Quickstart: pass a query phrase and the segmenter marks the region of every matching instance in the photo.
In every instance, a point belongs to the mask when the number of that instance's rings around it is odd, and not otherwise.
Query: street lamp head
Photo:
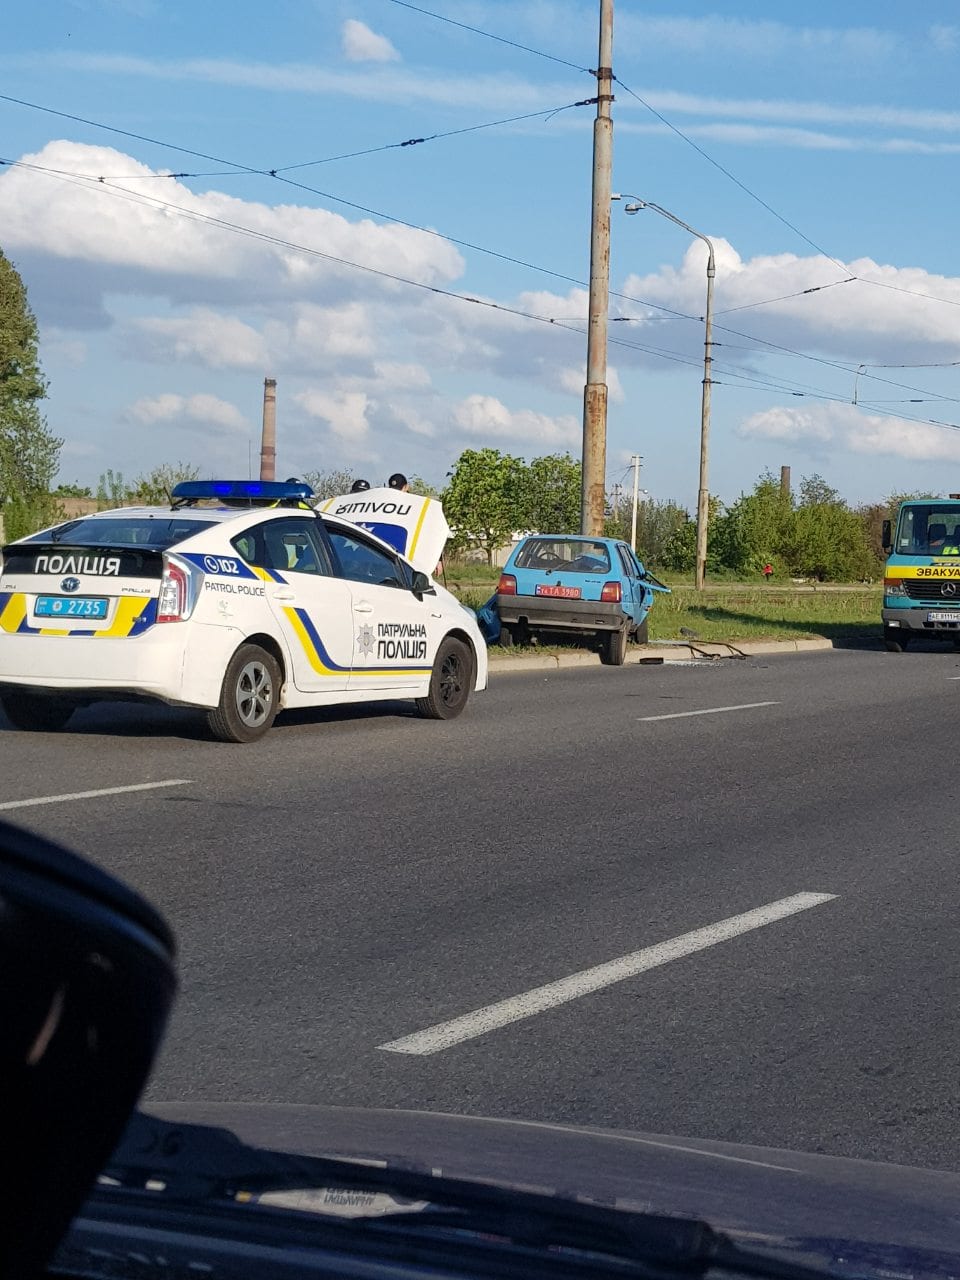
[[[625,206],[625,213],[630,214],[635,214],[647,207],[646,202],[640,201],[636,201]]]

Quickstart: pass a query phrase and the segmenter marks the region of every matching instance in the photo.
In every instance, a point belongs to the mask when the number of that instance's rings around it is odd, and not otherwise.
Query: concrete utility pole
[[[264,378],[262,434],[260,461],[260,479],[273,481],[276,477],[276,379]]]
[[[605,498],[607,400],[607,338],[609,295],[610,237],[610,209],[613,127],[611,112],[612,92],[613,0],[600,0],[600,25],[597,76],[597,113],[594,125],[590,279],[586,378],[583,413],[581,532],[594,537],[603,533]]]
[[[708,466],[712,376],[712,331],[714,284],[716,272],[714,246],[709,238],[660,205],[634,196],[625,196],[632,202],[625,206],[625,213],[633,215],[644,209],[651,209],[704,242],[708,248],[704,351],[704,371],[702,383],[700,451],[696,546],[696,588],[701,591],[704,585],[707,548],[707,529],[709,517]],[[624,198],[623,192],[610,196],[614,201]]]
[[[714,281],[716,272],[713,242],[698,232],[692,232],[708,245],[708,253],[704,348],[704,373],[702,386],[700,450],[695,585],[697,590],[704,589],[707,552],[707,541],[709,514],[708,467],[712,377],[712,324]]]
[[[631,460],[631,465],[634,471],[633,486],[632,518],[631,533],[631,546],[636,553],[639,488],[639,478],[642,459],[640,455],[634,454]]]
[[[790,466],[781,466],[781,473],[780,486],[781,498],[785,501],[789,501],[791,494],[791,470]]]

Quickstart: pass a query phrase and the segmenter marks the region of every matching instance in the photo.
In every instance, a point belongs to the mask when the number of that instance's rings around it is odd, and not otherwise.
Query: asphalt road
[[[960,1067],[956,1024],[960,990],[954,788],[960,657],[947,649],[901,655],[851,650],[696,666],[603,668],[500,677],[455,723],[420,722],[404,704],[286,716],[262,743],[238,748],[206,741],[190,713],[130,706],[86,710],[56,736],[0,730],[0,803],[149,783],[180,784],[1,810],[0,814],[68,843],[131,882],[164,909],[181,938],[182,994],[150,1096],[166,1100],[271,1101],[410,1108],[636,1129],[950,1168],[960,1167]],[[444,1029],[414,1043],[437,1052],[396,1052],[397,1042],[484,1009],[447,1048]],[[741,916],[774,903],[769,923]]]

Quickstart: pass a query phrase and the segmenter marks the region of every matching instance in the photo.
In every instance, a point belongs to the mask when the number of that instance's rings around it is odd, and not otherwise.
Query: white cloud
[[[713,15],[697,18],[628,14],[621,19],[621,39],[637,43],[645,49],[661,48],[678,50],[689,55],[702,55],[712,58],[725,54],[743,58],[769,58],[786,55],[793,57],[828,55],[859,60],[887,58],[897,50],[898,40],[892,32],[874,27],[814,27],[792,26],[776,21],[758,21]]]
[[[342,24],[341,37],[343,54],[349,62],[363,62],[367,61],[381,63],[399,60],[400,55],[388,38],[373,31],[362,22],[355,19],[348,19]]]
[[[316,64],[255,62],[224,59],[200,59],[158,60],[122,54],[59,53],[6,58],[4,63],[30,69],[59,68],[101,75],[119,75],[173,82],[192,82],[279,92],[317,94],[407,105],[414,102],[473,107],[486,111],[508,108],[518,111],[557,106],[571,99],[569,84],[535,84],[523,77],[507,74],[456,75],[434,74],[381,67],[343,71]]]
[[[63,53],[9,57],[7,63],[32,69],[61,68],[101,75],[122,75],[160,80],[194,82],[288,93],[329,95],[383,103],[425,103],[455,107],[521,111],[552,107],[569,100],[569,87],[560,83],[533,83],[509,74],[437,74],[382,66],[341,70],[318,64],[257,62],[222,59],[152,59],[121,54]],[[804,149],[922,151],[920,137],[911,148],[910,139],[883,137],[877,130],[915,130],[936,133],[960,133],[960,112],[876,103],[837,103],[797,99],[741,99],[689,93],[640,84],[641,97],[669,117],[702,118],[684,128],[694,136],[737,145],[774,145]],[[816,50],[861,59],[894,48],[895,36],[870,29],[791,28],[783,24],[709,18],[704,20],[652,19],[655,29],[668,36],[671,31],[694,44],[708,39],[714,29],[724,31],[737,55],[749,55],[752,46],[759,57],[770,42],[793,61]],[[643,106],[630,96],[621,95],[619,128],[655,132],[666,126],[645,123],[631,125],[630,113],[640,114]],[[861,137],[836,136],[802,127],[807,125],[862,127],[875,132]],[[931,29],[930,40],[944,49],[957,29],[945,26]],[[569,114],[555,127],[587,128],[587,118]],[[720,128],[723,121],[753,122],[754,128]],[[372,41],[383,39],[358,22]],[[926,153],[950,152],[949,143]]]
[[[154,170],[113,149],[55,140],[26,160],[43,166],[94,177],[89,181],[61,181],[15,166],[0,173],[0,240],[7,250],[96,265],[101,289],[113,283],[113,273],[122,273],[129,291],[164,295],[174,301],[193,302],[219,297],[256,304],[301,298],[326,303],[391,286],[384,278],[337,263],[337,259],[430,284],[445,284],[461,274],[464,263],[458,251],[443,238],[393,224],[378,225],[368,220],[353,222],[329,210],[287,203],[274,205],[244,200],[214,190],[197,195],[174,180],[166,180],[160,190],[141,181],[136,192],[96,182],[96,175],[150,178]],[[163,207],[149,198],[151,193],[175,208]],[[243,228],[233,233],[223,223]]]
[[[960,43],[960,28],[954,25],[936,24],[930,27],[929,32],[930,42],[939,52],[954,53]]]
[[[852,405],[826,404],[802,408],[774,407],[751,415],[738,427],[738,434],[745,438],[784,441],[821,452],[825,447],[871,457],[883,455],[919,462],[930,461],[960,462],[960,431],[869,413]]]
[[[397,390],[425,390],[431,386],[431,377],[429,372],[422,364],[384,361],[376,361],[372,367],[375,378]]]
[[[582,401],[586,377],[585,362],[577,366],[563,366],[557,369],[556,384],[560,390]],[[608,399],[613,403],[621,403],[626,399],[617,368],[608,364],[607,373]]]
[[[132,354],[161,363],[197,363],[213,369],[260,369],[268,363],[266,341],[255,328],[235,317],[209,308],[195,308],[186,316],[166,317],[145,317],[135,320],[126,339],[126,349]]]
[[[526,453],[542,446],[566,446],[574,444],[579,437],[581,428],[579,420],[571,415],[554,417],[529,409],[511,410],[492,395],[472,394],[455,407],[453,417],[456,425],[466,436],[515,441]]]
[[[716,355],[725,365],[754,359],[763,349],[763,340],[752,344],[748,335],[793,348],[827,352],[832,358],[879,363],[955,359],[960,348],[960,278],[934,275],[916,267],[897,267],[864,258],[849,262],[850,273],[862,279],[839,285],[845,274],[830,260],[818,255],[803,257],[793,254],[761,255],[745,261],[723,237],[713,237],[717,267],[715,309],[718,341],[731,344]],[[699,241],[692,242],[677,269],[669,264],[646,276],[628,276],[623,288],[625,294],[699,317],[704,311],[706,247]],[[702,326],[670,322],[669,341],[662,336],[664,329],[654,312],[620,301],[624,314],[643,316],[643,322],[629,326],[629,338],[694,353],[702,342]],[[754,304],[794,294],[802,295],[753,309]],[[739,332],[724,338],[723,326]]]
[[[185,396],[178,393],[164,393],[154,397],[144,397],[132,404],[126,413],[130,420],[149,426],[181,420],[190,424],[197,424],[232,433],[248,430],[249,424],[237,407],[231,403],[211,394],[201,393]]]
[[[357,391],[330,391],[323,389],[310,389],[296,395],[294,399],[308,416],[323,423],[337,440],[342,456],[357,460],[371,460],[376,458],[375,452],[371,451],[369,442],[370,426],[368,419],[370,400],[366,393]]]
[[[863,125],[954,132],[960,131],[960,112],[926,109],[891,107],[881,104],[828,103],[813,100],[724,98],[673,91],[649,89],[642,94],[645,99],[666,115],[718,116],[771,123]]]

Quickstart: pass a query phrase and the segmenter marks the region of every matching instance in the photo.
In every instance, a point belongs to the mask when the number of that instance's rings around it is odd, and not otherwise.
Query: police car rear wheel
[[[35,694],[29,692],[7,691],[0,698],[4,712],[11,723],[18,729],[29,731],[57,731],[65,726],[75,710],[75,705],[65,699]]]
[[[468,646],[460,640],[449,638],[441,642],[434,664],[427,696],[417,700],[417,710],[423,717],[437,719],[451,719],[459,716],[467,704],[473,681],[473,656]]]
[[[265,734],[272,725],[277,713],[281,678],[277,662],[268,652],[255,645],[243,645],[233,656],[225,674],[218,707],[208,713],[208,725],[213,735],[223,742],[244,743],[253,741]]]

